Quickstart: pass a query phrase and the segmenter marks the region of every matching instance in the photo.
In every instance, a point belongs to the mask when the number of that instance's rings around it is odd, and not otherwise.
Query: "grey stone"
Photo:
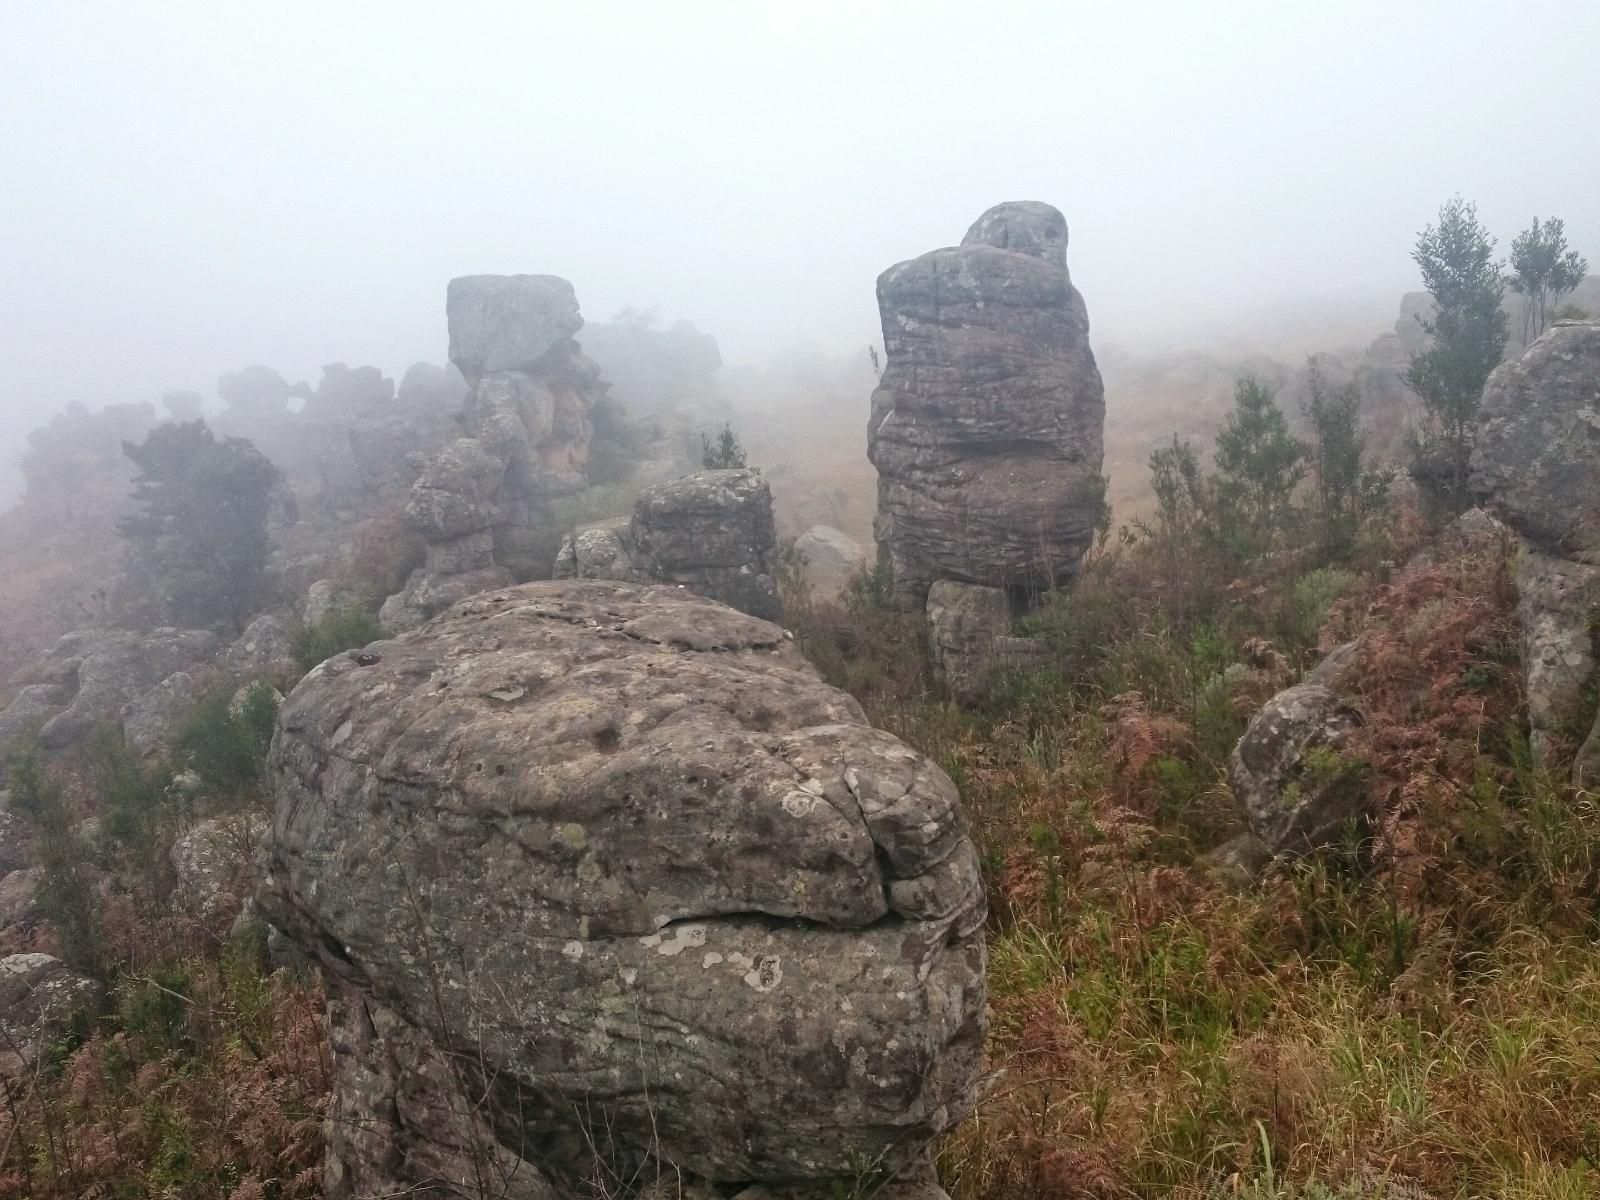
[[[1549,555],[1524,542],[1514,561],[1520,657],[1534,754],[1541,763],[1547,759],[1553,733],[1575,715],[1586,684],[1595,667],[1588,614],[1600,600],[1600,568]]]
[[[767,619],[778,619],[781,608],[772,571],[775,537],[770,488],[757,470],[706,470],[645,489],[638,497],[630,529],[633,548],[632,561],[641,574],[654,581],[679,584],[745,612]]]
[[[551,275],[478,275],[453,278],[448,285],[446,307],[450,343],[448,356],[471,385],[488,372],[535,370],[552,348],[577,333],[583,325],[574,289],[567,280]]]
[[[1317,683],[1302,683],[1278,693],[1259,710],[1231,754],[1228,773],[1230,788],[1255,833],[1273,854],[1310,852],[1337,842],[1348,825],[1364,813],[1369,802],[1361,768],[1340,754],[1352,730],[1360,724],[1359,713],[1328,688]]]
[[[137,634],[118,631],[88,631],[66,635],[49,655],[74,664],[76,688],[71,701],[39,729],[39,742],[48,748],[60,748],[75,742],[101,722],[118,719],[124,707],[147,689],[190,665],[207,660],[214,654],[218,639],[209,632],[163,628]]]
[[[44,870],[39,867],[29,867],[10,871],[0,878],[0,929],[29,928],[39,920],[38,890],[43,880]]]
[[[253,888],[253,861],[256,848],[270,824],[262,815],[247,813],[213,818],[200,822],[175,839],[168,853],[175,875],[178,904],[208,925],[231,920]]]
[[[105,993],[100,983],[69,968],[58,959],[43,953],[22,953],[0,958],[0,1079],[15,1079],[32,1071],[70,1027],[75,1013],[84,1010],[93,1011],[104,1003]]]
[[[137,755],[144,757],[167,751],[200,698],[200,691],[195,675],[186,670],[174,673],[123,707],[121,716],[125,740],[129,748]]]
[[[1036,640],[1012,636],[1013,615],[1011,597],[1002,589],[942,579],[932,584],[926,597],[931,659],[936,673],[960,704],[973,704],[981,701],[1004,675],[1035,669],[1049,662],[1048,646]]]
[[[804,557],[806,574],[812,585],[829,594],[838,593],[867,561],[866,551],[859,543],[837,528],[825,525],[813,525],[795,540],[795,549]]]
[[[343,1002],[364,1005],[370,1049],[345,1055],[368,1084],[336,1084],[335,1112],[399,1124],[369,1145],[339,1145],[341,1179],[394,1188],[417,1184],[421,1164],[479,1136],[435,1118],[450,1095],[483,1097],[471,1111],[513,1175],[575,1197],[597,1158],[630,1179],[660,1166],[708,1182],[827,1181],[866,1161],[896,1166],[972,1108],[983,1030],[983,893],[955,788],[934,763],[867,724],[852,697],[824,685],[779,628],[677,588],[577,581],[523,585],[465,600],[423,628],[318,666],[287,699],[268,763],[277,811],[265,849],[261,912],[332,974]],[[414,1118],[387,1100],[407,1080],[445,1093]]]
[[[979,218],[960,248],[937,250],[887,269],[877,280],[887,362],[872,398],[867,450],[880,475],[876,537],[900,604],[918,610],[935,578],[1022,589],[1056,586],[1072,579],[1102,510],[1103,385],[1089,344],[1087,310],[1065,267],[1066,222],[1046,204],[1001,205]]]
[[[1600,322],[1557,323],[1522,354],[1498,367],[1484,388],[1473,465],[1472,487],[1513,530],[1550,553],[1597,555],[1600,551]]]

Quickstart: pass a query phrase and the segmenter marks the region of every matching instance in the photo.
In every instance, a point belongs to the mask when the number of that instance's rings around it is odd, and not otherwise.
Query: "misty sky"
[[[314,381],[323,362],[377,363],[396,376],[417,357],[443,361],[445,281],[472,272],[551,272],[571,279],[591,320],[631,303],[694,319],[740,361],[801,341],[845,351],[879,339],[873,281],[887,264],[957,240],[980,210],[1003,199],[1044,199],[1063,209],[1071,226],[1070,268],[1088,303],[1097,341],[1135,350],[1223,336],[1265,336],[1328,312],[1378,333],[1416,277],[1406,255],[1417,231],[1451,192],[1466,193],[1504,243],[1536,213],[1563,215],[1574,244],[1600,261],[1600,158],[1592,125],[1600,102],[1600,3],[1107,3],[595,4],[119,2],[0,0],[0,411],[10,437],[61,403],[152,399],[171,386],[210,392],[218,372],[256,361]]]

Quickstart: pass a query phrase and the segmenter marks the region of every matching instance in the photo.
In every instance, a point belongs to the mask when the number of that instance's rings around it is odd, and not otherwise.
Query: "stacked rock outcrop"
[[[972,1108],[983,1033],[983,891],[954,786],[935,764],[867,723],[853,698],[822,683],[779,628],[678,588],[574,580],[528,584],[471,597],[424,627],[321,664],[284,703],[268,765],[277,811],[264,851],[263,913],[327,971],[335,994],[335,1080],[325,1184],[332,1198],[432,1189],[444,1196],[578,1197],[592,1178],[669,1178],[688,1195],[710,1183],[724,1196],[761,1183],[828,1186],[866,1164],[912,1170],[929,1142]]]
[[[935,581],[1005,591],[1014,604],[1035,592],[1070,581],[1092,539],[1103,502],[1102,460],[1103,386],[1088,340],[1088,312],[1066,269],[1067,226],[1061,212],[1043,203],[1002,203],[979,217],[958,248],[939,249],[888,269],[877,280],[887,362],[872,400],[868,452],[880,475],[876,537],[899,604],[921,610]],[[988,607],[981,597],[957,607]]]
[[[467,595],[526,577],[549,563],[540,559],[551,519],[549,506],[553,498],[582,486],[590,437],[589,408],[603,390],[596,366],[582,354],[573,336],[583,324],[570,283],[553,276],[480,276],[452,279],[446,296],[451,358],[470,388],[460,419],[464,434],[431,460],[413,486],[405,515],[427,542],[427,558],[402,590],[384,604],[380,619],[391,632],[409,628]]]
[[[1595,714],[1578,712],[1595,666],[1591,629],[1592,615],[1600,601],[1600,322],[1558,322],[1517,358],[1502,364],[1489,378],[1482,400],[1471,484],[1488,509],[1522,539],[1515,566],[1522,665],[1535,754],[1548,761],[1561,728],[1579,720],[1594,721]],[[1600,722],[1596,724],[1572,765],[1575,776],[1591,783],[1600,778]]]

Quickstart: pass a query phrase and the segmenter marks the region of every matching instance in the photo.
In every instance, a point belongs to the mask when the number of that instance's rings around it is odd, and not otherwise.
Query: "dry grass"
[[[1456,546],[1430,568],[1388,582],[1375,559],[1306,623],[1304,574],[1222,585],[1183,622],[1173,620],[1150,557],[1135,551],[1100,564],[1065,608],[1036,623],[1061,649],[1053,675],[1022,681],[987,713],[962,714],[942,702],[920,672],[915,633],[874,626],[905,618],[825,610],[801,638],[827,673],[860,696],[873,718],[938,759],[961,785],[991,891],[991,1064],[977,1114],[942,1146],[940,1173],[956,1200],[1014,1197],[1511,1197],[1552,1200],[1600,1195],[1600,1049],[1600,813],[1593,798],[1543,779],[1527,764],[1503,546]],[[1346,682],[1367,719],[1353,752],[1368,762],[1373,824],[1323,858],[1275,865],[1255,887],[1239,892],[1207,873],[1202,854],[1239,828],[1224,779],[1224,759],[1253,707],[1315,659],[1322,644],[1360,639]]]

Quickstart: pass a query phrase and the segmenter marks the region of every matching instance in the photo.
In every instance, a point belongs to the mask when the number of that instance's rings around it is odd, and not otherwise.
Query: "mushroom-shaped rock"
[[[934,763],[867,723],[853,698],[822,683],[779,628],[677,587],[566,580],[494,590],[461,602],[418,629],[317,666],[285,701],[268,765],[277,807],[264,852],[263,914],[334,975],[352,1024],[343,1027],[328,1174],[342,1189],[415,1186],[417,1162],[454,1178],[450,1147],[469,1135],[490,1137],[493,1159],[549,1186],[529,1195],[577,1196],[598,1155],[626,1178],[654,1158],[699,1181],[800,1183],[841,1177],[864,1161],[899,1167],[973,1106],[983,1030],[983,891],[954,786]],[[441,1119],[454,1095],[480,1134]]]
[[[1359,714],[1327,686],[1306,682],[1278,693],[1257,712],[1232,753],[1228,774],[1230,786],[1254,832],[1272,853],[1305,853],[1337,842],[1346,827],[1366,810],[1367,798],[1361,766],[1341,753],[1351,731],[1360,724]]]

